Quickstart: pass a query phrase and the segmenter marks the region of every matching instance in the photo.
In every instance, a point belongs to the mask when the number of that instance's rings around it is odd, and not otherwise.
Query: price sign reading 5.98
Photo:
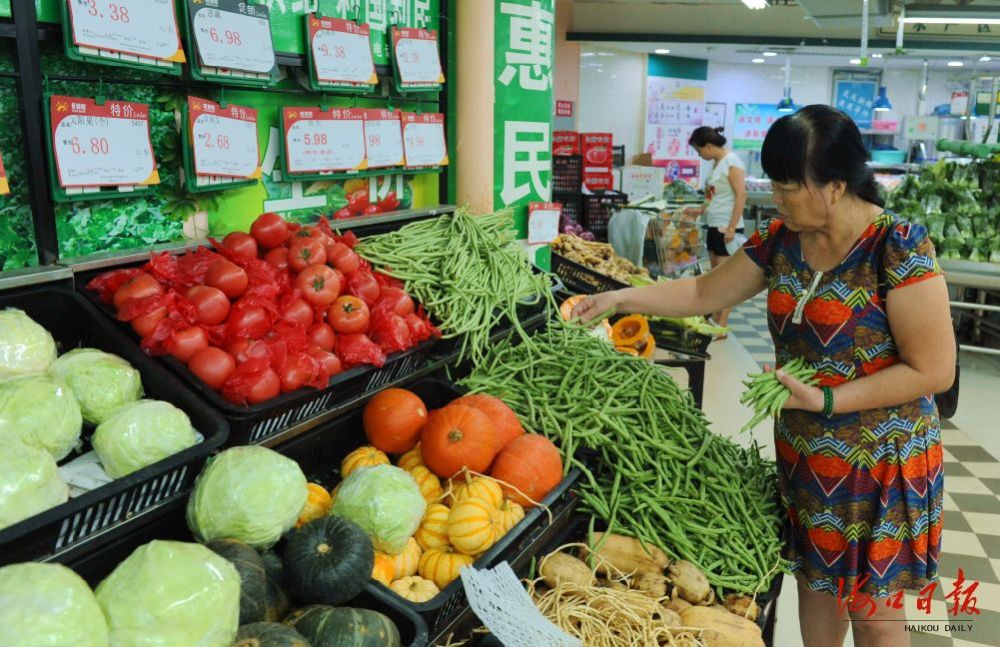
[[[151,58],[180,62],[185,61],[179,37],[174,0],[68,0],[73,41],[78,46],[112,51]]]
[[[327,173],[360,170],[366,168],[365,149],[365,123],[362,109],[333,109],[325,111],[320,109],[285,107],[282,113],[285,130],[285,149],[287,169],[291,173]]]
[[[320,18],[311,14],[307,19],[311,50],[317,80],[324,83],[351,85],[368,85],[378,83],[371,48],[369,24],[358,24],[352,21],[334,18]]]
[[[257,133],[257,111],[246,107],[230,104],[223,107],[217,103],[195,97],[188,97],[188,107],[193,145],[195,173],[200,176],[214,176],[247,179],[259,177],[259,149]]]
[[[94,100],[56,95],[50,98],[51,123],[53,147],[60,185],[65,188],[76,187],[137,185],[155,184],[159,182],[149,134],[149,110],[148,105],[121,101],[108,101],[98,106]]]
[[[254,5],[234,0],[218,0],[218,7],[207,7],[202,0],[186,0],[192,15],[192,29],[201,63],[205,66],[262,74],[269,73],[274,69],[276,61],[272,42],[268,8],[263,5]]]

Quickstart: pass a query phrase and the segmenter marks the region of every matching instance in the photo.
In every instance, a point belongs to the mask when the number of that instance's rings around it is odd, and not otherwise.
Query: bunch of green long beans
[[[740,398],[740,402],[745,405],[751,405],[756,413],[741,430],[742,433],[748,432],[767,417],[771,417],[777,419],[791,395],[791,391],[778,380],[776,372],[766,371],[761,373],[751,374],[743,383],[747,389]],[[781,369],[791,376],[809,385],[816,385],[815,371],[800,358],[795,358],[784,365]]]
[[[775,463],[762,459],[756,446],[746,449],[709,431],[706,419],[687,390],[683,392],[665,372],[646,361],[620,354],[579,327],[555,323],[532,336],[531,344],[497,344],[461,383],[470,390],[499,396],[515,410],[526,428],[551,438],[562,451],[567,469],[578,467],[584,474],[578,491],[583,509],[607,522],[609,529],[656,545],[673,557],[690,561],[704,571],[713,587],[750,593],[762,590],[777,570],[787,568],[780,555],[783,513],[778,506]]]
[[[512,213],[507,211],[485,216],[473,216],[460,209],[452,214],[409,224],[396,231],[363,239],[357,248],[359,254],[388,274],[404,281],[407,291],[417,299],[440,325],[444,338],[462,337],[460,359],[480,360],[488,345],[491,332],[498,324],[508,320],[521,335],[525,335],[518,318],[518,306],[536,305],[543,299],[547,309],[555,308],[548,276],[533,270],[523,249],[515,240]]]

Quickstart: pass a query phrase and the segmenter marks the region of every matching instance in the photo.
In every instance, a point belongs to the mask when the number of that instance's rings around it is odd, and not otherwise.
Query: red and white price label
[[[0,195],[6,195],[10,193],[10,190],[8,181],[3,163],[2,154],[0,154]]]
[[[250,72],[259,74],[273,72],[276,62],[271,33],[268,7],[261,5],[254,5],[233,0],[220,0],[217,8],[206,7],[202,0],[189,0],[192,14],[193,32],[201,62],[205,66]]]
[[[310,14],[307,18],[309,38],[317,80],[321,82],[360,86],[377,84],[378,81],[371,48],[370,29],[368,24],[358,24],[353,21],[335,18],[320,18]]]
[[[348,109],[336,108],[325,111],[318,109],[285,106],[282,110],[285,133],[285,145],[287,168],[290,173],[314,173],[356,171],[367,168],[366,159],[364,111],[360,109]]]
[[[257,179],[261,177],[260,158],[257,130],[257,110],[230,104],[224,108],[218,103],[190,96],[188,100],[191,140],[196,175],[228,177],[242,179]]]
[[[405,165],[412,168],[417,167],[442,166],[448,164],[448,159],[444,127],[444,115],[440,113],[419,114],[403,112],[401,116],[403,125],[403,134],[405,153]]]
[[[175,0],[63,0],[68,2],[73,41],[77,46],[108,50],[139,56],[181,63],[185,62],[176,17]]]
[[[415,87],[430,86],[443,84],[445,80],[439,55],[437,30],[392,27],[393,50],[401,85]]]
[[[368,164],[368,168],[384,168],[404,165],[404,154],[400,115],[398,111],[382,109],[369,109],[364,111],[365,119],[365,135]]]
[[[51,125],[53,149],[60,185],[65,188],[74,187],[145,185],[159,184],[159,180],[150,137],[149,106],[145,104],[109,100],[100,106],[92,99],[53,95],[50,99]]]
[[[529,206],[528,235],[528,244],[550,244],[559,236],[559,227],[562,209],[562,203],[541,203],[531,202]]]

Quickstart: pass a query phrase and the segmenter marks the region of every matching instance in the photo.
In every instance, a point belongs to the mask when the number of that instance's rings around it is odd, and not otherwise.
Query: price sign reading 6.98
[[[179,34],[174,0],[68,0],[73,43],[80,46],[175,62],[185,62]]]
[[[192,16],[192,29],[201,63],[207,67],[261,74],[271,74],[276,63],[271,34],[269,10],[266,6],[235,0],[218,0],[210,7],[202,0],[186,0]]]
[[[365,153],[365,133],[364,110],[335,108],[326,111],[312,108],[284,107],[282,113],[285,135],[285,150],[288,173],[330,173],[362,170],[367,168]]]
[[[257,132],[257,110],[228,103],[224,108],[218,103],[195,97],[188,97],[188,108],[195,173],[200,176],[211,176],[244,179],[260,178],[259,151]]]
[[[53,150],[60,185],[64,188],[79,187],[124,186],[159,184],[149,131],[149,107],[144,104],[110,100],[99,106],[93,99],[55,95],[50,98],[50,107]]]
[[[313,63],[317,80],[322,83],[346,86],[363,86],[377,84],[377,77],[371,47],[369,24],[358,24],[352,21],[334,18],[320,18],[311,14],[307,19],[308,32]]]

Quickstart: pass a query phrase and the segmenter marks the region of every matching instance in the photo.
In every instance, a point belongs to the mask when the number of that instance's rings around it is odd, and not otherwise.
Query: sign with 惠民
[[[732,142],[733,148],[739,150],[752,150],[759,151],[769,128],[776,120],[787,114],[779,112],[775,103],[736,103]]]

